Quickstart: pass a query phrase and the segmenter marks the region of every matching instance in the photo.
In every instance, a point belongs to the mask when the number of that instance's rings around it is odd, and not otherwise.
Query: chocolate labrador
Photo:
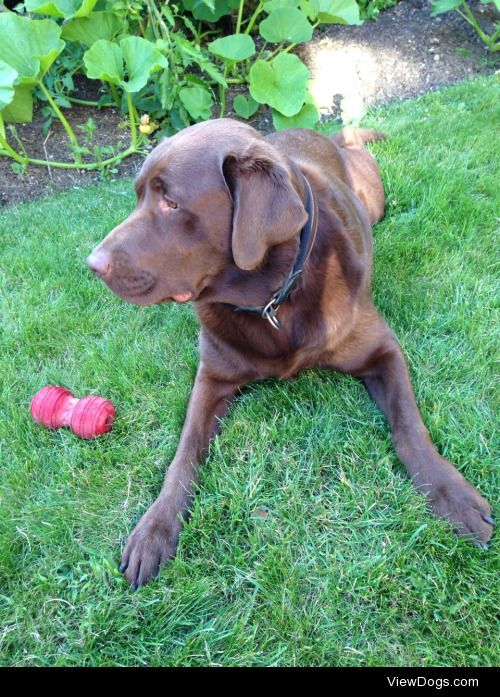
[[[200,322],[200,361],[176,455],[167,471],[160,495],[139,521],[124,548],[121,569],[134,589],[155,577],[161,564],[174,555],[183,519],[187,517],[200,463],[232,397],[248,382],[274,376],[284,380],[313,365],[359,377],[390,423],[394,445],[416,488],[426,496],[435,514],[452,522],[455,528],[485,548],[494,524],[488,503],[434,447],[417,407],[405,360],[394,334],[376,310],[371,297],[372,227],[384,214],[384,194],[378,167],[364,143],[385,137],[379,132],[349,128],[330,138],[310,130],[294,129],[263,137],[245,123],[221,118],[192,126],[163,141],[147,158],[136,181],[137,207],[88,257],[87,264],[122,300],[139,305],[192,301]]]

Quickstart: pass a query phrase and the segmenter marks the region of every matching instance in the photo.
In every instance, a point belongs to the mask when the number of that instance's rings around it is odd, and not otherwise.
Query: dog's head
[[[262,262],[269,248],[293,238],[305,223],[307,214],[297,191],[297,183],[291,166],[276,149],[248,125],[228,119],[217,119],[192,126],[166,140],[153,150],[144,163],[135,184],[138,200],[136,210],[103,240],[87,259],[88,266],[105,281],[109,288],[126,301],[140,305],[149,305],[171,300],[182,302],[196,300],[222,270],[232,264],[245,271],[256,269]]]

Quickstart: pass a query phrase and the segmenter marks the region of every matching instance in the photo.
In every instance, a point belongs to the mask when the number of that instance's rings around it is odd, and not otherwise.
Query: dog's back
[[[340,180],[355,192],[367,212],[371,224],[378,222],[384,216],[385,202],[383,187],[378,166],[375,160],[365,147],[366,143],[386,139],[385,135],[378,131],[367,129],[358,129],[348,126],[341,131],[329,137],[308,129],[291,129],[271,134],[268,138],[276,147],[300,163],[317,167],[329,180]]]

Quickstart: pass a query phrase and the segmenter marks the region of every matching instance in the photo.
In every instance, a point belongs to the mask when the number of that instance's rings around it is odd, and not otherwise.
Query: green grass
[[[126,536],[159,491],[165,468],[174,454],[197,362],[197,326],[192,308],[184,306],[132,307],[120,301],[87,271],[83,261],[94,245],[135,206],[131,182],[124,180],[66,193],[5,210],[0,215],[1,275],[0,406],[1,509],[0,514],[0,662],[5,665],[496,665],[499,661],[499,536],[487,553],[454,536],[446,524],[433,518],[409,481],[392,448],[388,426],[359,383],[338,374],[310,370],[287,384],[268,381],[250,386],[237,401],[204,467],[191,521],[183,530],[177,558],[153,583],[133,595],[115,568]],[[418,401],[435,443],[496,507],[499,490],[495,355],[498,347],[498,229],[499,89],[497,80],[481,78],[414,101],[395,104],[371,114],[365,124],[388,132],[391,140],[373,146],[383,172],[388,202],[386,219],[375,228],[374,299],[398,336],[408,359]],[[111,434],[89,443],[65,431],[48,431],[30,422],[29,405],[33,393],[48,383],[68,385],[77,395],[99,393],[115,401],[118,417]]]

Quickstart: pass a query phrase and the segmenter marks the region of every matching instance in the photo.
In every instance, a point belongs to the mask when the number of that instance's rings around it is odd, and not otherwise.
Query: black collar
[[[300,233],[300,242],[298,254],[292,269],[281,287],[274,293],[269,301],[266,305],[257,307],[244,307],[229,305],[235,312],[241,312],[259,315],[263,318],[267,319],[275,329],[280,329],[280,323],[276,315],[279,308],[288,298],[303,271],[305,265],[309,257],[315,240],[317,229],[317,205],[310,184],[304,175],[304,180],[307,192],[306,209],[308,218]]]

